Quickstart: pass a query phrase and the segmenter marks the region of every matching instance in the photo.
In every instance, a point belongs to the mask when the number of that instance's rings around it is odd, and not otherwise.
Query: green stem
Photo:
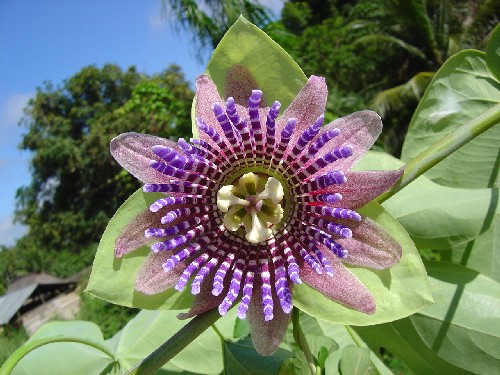
[[[7,360],[0,369],[0,375],[9,375],[20,360],[30,352],[42,346],[53,343],[62,342],[72,342],[87,345],[99,350],[107,355],[115,362],[115,356],[107,347],[94,341],[78,337],[58,336],[43,338],[31,341],[18,348]]]
[[[194,340],[220,318],[220,315],[217,309],[213,309],[195,317],[190,321],[173,336],[159,347],[136,366],[126,373],[128,375],[152,375]]]
[[[407,163],[403,176],[397,184],[391,189],[377,198],[377,202],[381,203],[388,199],[435,165],[464,145],[496,124],[500,123],[500,103],[496,105],[468,122],[435,143],[423,151]]]
[[[299,310],[295,307],[293,307],[292,315],[293,331],[293,336],[296,343],[300,348],[304,354],[308,363],[310,370],[312,375],[316,375],[317,371],[318,370],[313,356],[310,350],[303,332],[300,325]]]

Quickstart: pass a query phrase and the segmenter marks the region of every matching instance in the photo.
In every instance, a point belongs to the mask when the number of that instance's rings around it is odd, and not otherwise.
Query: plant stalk
[[[447,135],[423,151],[407,163],[404,173],[400,181],[389,190],[375,199],[380,203],[384,202],[406,186],[445,158],[464,145],[493,126],[500,123],[500,103],[496,105],[474,118],[451,133]]]
[[[137,365],[126,373],[126,375],[152,375],[194,340],[220,318],[220,315],[217,309],[213,309],[195,317],[190,321],[175,334]]]
[[[302,329],[300,325],[299,312],[298,308],[293,307],[292,315],[293,331],[293,336],[296,343],[300,348],[304,354],[308,363],[310,370],[312,375],[316,375],[317,371],[317,367],[313,356],[308,345]]]

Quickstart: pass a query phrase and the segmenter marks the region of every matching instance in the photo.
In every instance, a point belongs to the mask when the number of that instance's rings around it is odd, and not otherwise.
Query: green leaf
[[[272,356],[260,356],[253,347],[252,342],[250,338],[246,338],[242,340],[234,343],[225,341],[224,346],[224,370],[226,375],[269,375],[278,373],[282,364],[286,359],[291,357],[291,353],[281,348],[279,348]]]
[[[401,191],[386,201],[383,205],[391,215],[397,219],[404,227],[418,248],[430,248],[442,250],[461,245],[476,238],[491,225],[491,219],[485,224],[485,218],[492,214],[491,209],[498,199],[494,189],[474,189],[454,188],[438,185],[424,176],[421,176]],[[371,151],[356,165],[356,169],[374,170],[395,169],[399,168],[405,163],[385,153]]]
[[[484,53],[472,50],[465,50],[451,57],[439,70],[434,77],[417,108],[410,124],[403,148],[401,157],[403,161],[408,161],[443,137],[500,102],[500,84],[487,67]],[[426,176],[437,183],[453,187],[473,188],[500,187],[500,182],[498,174],[500,151],[498,147],[498,139],[500,139],[500,125],[495,125],[458,150],[427,172]]]
[[[367,325],[378,324],[402,318],[412,314],[431,303],[432,299],[425,269],[415,246],[402,226],[377,203],[371,202],[358,211],[367,216],[385,228],[402,246],[403,252],[400,262],[386,270],[374,270],[365,268],[349,267],[350,271],[358,277],[367,287],[373,295],[377,305],[377,311],[371,316],[345,307],[329,299],[314,289],[304,284],[294,286],[293,303],[303,311],[311,315],[331,322],[351,325]]]
[[[185,325],[188,321],[176,319],[178,312],[172,311],[148,311],[144,310],[129,322],[116,336],[109,340],[109,345],[113,345],[118,360],[122,369],[127,370],[131,368],[147,356]],[[162,368],[167,373],[180,370],[194,373],[213,374],[220,373],[223,369],[222,345],[219,336],[212,330],[207,330],[191,343]]]
[[[301,69],[289,55],[275,42],[257,27],[246,20],[241,16],[227,32],[215,50],[206,70],[215,83],[221,96],[225,98],[226,85],[228,78],[228,74],[233,74],[235,66],[244,67],[249,71],[258,85],[258,88],[262,90],[266,99],[271,103],[275,100],[280,100],[283,109],[288,106],[307,80]]]
[[[426,267],[429,275],[435,303],[418,313],[406,319],[374,327],[359,327],[355,329],[374,351],[379,346],[385,347],[399,357],[415,372],[421,374],[435,373],[446,374],[475,373],[496,373],[500,365],[500,283],[462,266],[438,262],[426,262]]]
[[[149,247],[143,247],[118,259],[114,258],[114,246],[116,238],[127,225],[140,213],[147,210],[152,203],[162,195],[158,194],[144,193],[139,189],[121,206],[110,221],[102,237],[97,250],[89,282],[86,288],[86,292],[115,304],[144,309],[182,309],[187,308],[191,305],[192,297],[188,290],[182,293],[171,289],[155,295],[147,295],[137,292],[134,288],[136,275],[150,251]]]
[[[406,318],[392,322],[379,325],[359,327],[355,327],[355,330],[374,352],[379,352],[381,348],[385,348],[401,360],[416,374],[428,375],[429,374],[452,375],[464,375],[470,373],[445,361],[436,355],[434,351],[427,346],[422,340],[415,328],[410,318]]]
[[[430,279],[435,303],[410,318],[423,341],[430,348],[441,358],[457,366],[472,372],[484,374],[495,373],[500,367],[500,283],[467,268],[457,265],[448,264],[441,262],[427,262],[426,266]]]
[[[113,359],[101,351],[91,346],[73,342],[53,342],[39,347],[32,351],[22,358],[12,372],[13,375],[26,375],[37,374],[42,375],[65,374],[71,373],[78,374],[98,374],[113,363]],[[45,339],[62,336],[80,338],[104,346],[104,340],[101,332],[98,326],[92,322],[76,321],[71,322],[51,322],[44,325],[32,336],[26,345]],[[110,372],[109,374],[117,374],[117,372]]]
[[[309,334],[335,339],[336,345],[330,352],[325,362],[325,371],[326,375],[339,374],[339,366],[344,348],[354,345],[360,348],[369,348],[354,331],[348,326],[333,323],[320,319],[314,318],[305,314],[301,314],[300,320],[303,330]],[[373,351],[370,351],[370,360],[376,368],[379,374],[388,375],[393,374],[377,356]]]
[[[483,228],[487,228],[477,237],[471,241],[461,245],[455,246],[447,253],[449,260],[467,267],[493,279],[500,282],[500,206],[498,205],[499,193],[498,189],[493,189],[491,200],[490,209],[483,222]]]
[[[340,363],[341,373],[346,374],[354,375],[377,374],[377,372],[370,360],[370,350],[366,348],[362,348],[352,345],[351,345],[344,348],[342,356]]]
[[[497,25],[492,32],[487,44],[486,49],[486,60],[488,67],[498,80],[500,80],[500,25]]]

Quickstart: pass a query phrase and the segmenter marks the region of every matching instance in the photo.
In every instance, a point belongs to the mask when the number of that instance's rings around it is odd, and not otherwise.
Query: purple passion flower
[[[223,315],[235,304],[239,318],[247,317],[253,342],[258,352],[266,356],[275,351],[281,342],[290,320],[293,286],[304,282],[343,305],[367,314],[374,314],[376,306],[372,294],[343,264],[381,269],[388,268],[400,259],[401,247],[383,228],[355,211],[391,187],[400,177],[403,171],[349,171],[372,145],[382,129],[380,117],[372,111],[357,112],[322,127],[327,91],[324,78],[312,76],[280,117],[280,103],[276,101],[267,107],[262,91],[237,92],[239,98],[246,96],[248,103],[229,97],[223,102],[211,78],[202,74],[197,80],[195,111],[199,139],[172,141],[144,134],[126,133],[111,140],[111,153],[120,164],[143,182],[145,192],[159,192],[165,195],[127,226],[116,242],[115,256],[119,257],[145,244],[151,245],[152,252],[137,275],[136,290],[146,294],[156,294],[172,287],[180,291],[189,284],[195,299],[189,311],[179,318],[189,318],[215,308]]]

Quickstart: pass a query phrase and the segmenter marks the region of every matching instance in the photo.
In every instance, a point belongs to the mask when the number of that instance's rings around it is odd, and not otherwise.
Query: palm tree
[[[392,111],[400,110],[412,102],[416,104],[430,82],[434,73],[446,60],[450,56],[464,48],[480,48],[484,46],[488,35],[500,19],[500,4],[494,0],[477,1],[421,0],[390,0],[392,14],[392,18],[395,22],[388,28],[386,33],[365,36],[356,40],[355,44],[373,43],[384,44],[391,48],[398,48],[407,55],[407,60],[399,74],[407,80],[401,84],[381,91],[374,96],[369,105],[383,117]]]
[[[261,28],[272,20],[270,10],[256,1],[246,0],[205,0],[201,1],[191,0],[162,0],[163,8],[163,12],[173,21],[175,27],[193,31],[195,42],[202,48],[198,49],[200,58],[202,52],[215,48],[231,25],[242,15],[248,20]]]

